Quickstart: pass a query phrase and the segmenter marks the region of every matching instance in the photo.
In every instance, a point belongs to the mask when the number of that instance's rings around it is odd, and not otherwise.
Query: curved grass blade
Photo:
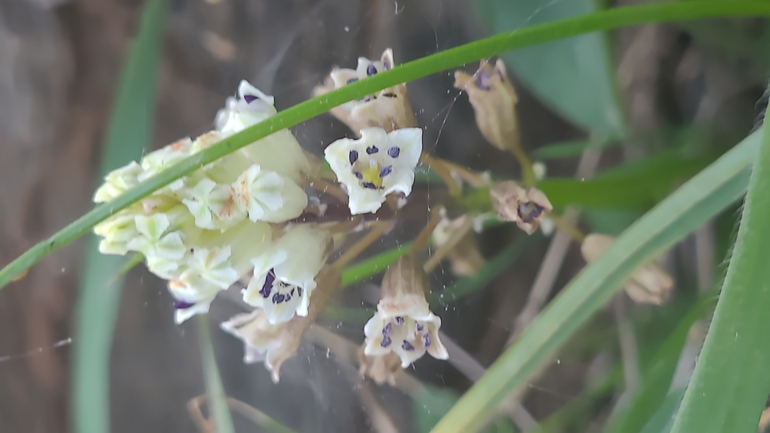
[[[436,427],[434,432],[476,431],[496,410],[498,405],[508,394],[521,388],[557,351],[562,344],[618,291],[621,285],[636,268],[666,250],[735,201],[744,193],[748,182],[749,170],[757,151],[760,135],[754,133],[680,188],[632,225],[605,254],[581,272],[529,326],[514,345],[507,349]]]
[[[110,431],[109,364],[113,336],[125,271],[142,258],[138,254],[127,262],[125,257],[103,255],[98,252],[98,239],[92,234],[87,241],[85,261],[82,269],[78,300],[74,322],[71,417],[74,431],[81,433],[98,433]],[[143,149],[150,141],[153,126],[157,73],[168,6],[167,0],[151,0],[145,7],[141,15],[138,33],[129,53],[127,62],[121,78],[102,156],[99,179],[110,171],[140,157]]]
[[[766,121],[761,131],[764,136],[752,173],[737,237],[722,289],[704,345],[672,430],[676,433],[756,432],[760,414],[764,408],[770,387],[768,368],[770,364],[770,340],[767,335],[770,324],[768,309],[770,302],[770,270],[767,253],[770,242],[770,194],[770,127]]]
[[[398,66],[389,71],[364,79],[316,98],[300,103],[266,120],[220,142],[142,183],[114,200],[96,208],[47,239],[42,241],[0,270],[0,288],[4,287],[15,277],[52,252],[58,250],[89,231],[96,224],[173,181],[194,171],[199,168],[276,131],[293,126],[349,101],[397,84],[410,81],[454,67],[516,49],[586,33],[654,22],[667,22],[719,17],[770,16],[770,2],[739,0],[728,2],[720,0],[705,0],[697,2],[660,3],[614,9],[583,16],[552,22],[498,35],[454,48]]]

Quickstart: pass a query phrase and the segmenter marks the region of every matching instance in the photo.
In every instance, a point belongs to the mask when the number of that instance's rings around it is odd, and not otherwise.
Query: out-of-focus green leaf
[[[669,433],[671,430],[674,422],[675,416],[680,406],[685,392],[685,388],[681,388],[668,394],[662,402],[658,410],[651,418],[641,433]]]
[[[577,140],[573,141],[563,142],[551,144],[537,148],[531,153],[533,160],[545,160],[562,158],[575,157],[582,155],[591,144],[591,140]]]
[[[416,430],[421,433],[428,433],[450,408],[455,404],[459,397],[456,393],[443,389],[426,385],[417,396],[413,398],[412,402],[415,426]],[[516,430],[510,421],[506,418],[500,418],[483,431],[486,433],[514,433]]]
[[[635,223],[598,259],[582,271],[535,319],[525,330],[516,342],[503,353],[487,371],[434,428],[435,433],[462,431],[472,431],[485,423],[507,395],[518,390],[555,355],[564,342],[606,303],[636,269],[668,249],[743,195],[747,186],[750,168],[756,156],[760,135],[756,132],[690,180]]]
[[[765,122],[759,134],[764,137],[754,163],[736,241],[713,318],[694,372],[672,429],[673,433],[715,433],[719,432],[754,433],[770,389],[770,375],[767,370],[770,363],[770,341],[766,332],[770,327],[770,315],[767,308],[770,303],[770,267],[768,263],[768,247],[770,243],[770,160],[770,122]]]
[[[71,417],[74,431],[78,433],[101,433],[110,431],[109,369],[111,348],[123,280],[123,271],[129,268],[124,257],[99,254],[98,239],[90,234],[86,247],[85,261],[82,271],[74,324]],[[100,179],[110,171],[141,157],[143,148],[149,144],[153,126],[157,80],[157,73],[168,6],[167,0],[150,0],[145,6],[140,19],[137,37],[131,47],[123,73],[121,77],[102,155],[99,173]]]
[[[588,130],[610,138],[621,138],[625,136],[625,125],[624,114],[619,102],[607,36],[602,32],[596,32],[503,54],[503,58],[519,79],[547,105],[570,121]],[[600,3],[594,0],[571,0],[565,1],[543,0],[475,0],[477,7],[494,32],[511,31],[535,24],[549,22],[565,18],[587,14],[597,11]]]
[[[607,433],[636,433],[641,431],[658,411],[671,387],[671,382],[683,347],[690,329],[697,319],[701,317],[707,305],[712,305],[705,300],[694,304],[665,340],[643,373],[639,390],[625,402],[625,406],[613,414],[604,430]]]
[[[411,247],[412,243],[408,242],[396,248],[388,250],[354,265],[348,267],[342,272],[341,281],[341,286],[343,287],[365,280],[370,277],[386,270],[388,266],[394,262],[400,257],[408,252]]]
[[[217,433],[235,433],[230,410],[225,392],[218,369],[212,341],[208,315],[197,315],[196,319],[203,369],[204,381],[210,407],[211,417],[213,420],[214,431]]]

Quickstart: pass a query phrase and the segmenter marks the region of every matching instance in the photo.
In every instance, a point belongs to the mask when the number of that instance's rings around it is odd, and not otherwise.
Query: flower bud
[[[390,193],[401,192],[406,196],[410,195],[414,179],[414,170],[419,160],[422,149],[422,130],[418,128],[405,128],[388,133],[380,128],[368,128],[361,130],[362,137],[357,140],[344,138],[336,141],[325,149],[325,158],[348,193],[350,211],[353,215],[377,211]]]
[[[506,74],[506,69],[503,61],[499,58],[493,67],[488,61],[482,60],[479,69],[473,76],[461,71],[455,72],[455,87],[467,92],[470,102],[474,108],[478,127],[487,141],[502,150],[507,150],[519,145],[520,139],[519,123],[515,106],[518,101],[518,97]]]
[[[670,298],[674,285],[674,279],[655,262],[649,262],[636,269],[630,278],[624,284],[624,288],[629,297],[636,303],[660,305]],[[581,246],[581,251],[586,262],[591,263],[600,257],[616,241],[613,237],[597,233],[587,235]]]
[[[365,128],[378,127],[388,132],[398,129],[417,126],[417,122],[407,96],[406,84],[402,83],[357,100],[346,103],[331,110],[332,114],[345,124],[357,134]],[[359,56],[357,69],[333,69],[323,86],[317,86],[314,92],[314,96],[319,96],[357,81],[384,71],[390,70],[394,65],[392,48],[384,51],[379,61],[374,61]]]
[[[471,276],[476,275],[480,268],[484,266],[485,260],[479,250],[478,243],[475,234],[471,231],[467,231],[451,249],[446,256],[450,263],[451,267],[452,273],[458,276]],[[452,220],[443,215],[441,220],[432,233],[432,240],[434,245],[439,249],[446,245],[467,222],[470,216],[466,214]]]
[[[377,312],[366,324],[364,330],[366,337],[364,353],[368,356],[383,356],[393,352],[400,358],[402,368],[405,368],[421,357],[427,352],[436,359],[444,359],[448,358],[448,352],[439,339],[438,331],[441,325],[441,319],[430,312],[425,296],[428,286],[427,277],[421,266],[409,255],[404,255],[389,267],[384,276],[381,288],[381,299],[377,306]]]
[[[535,188],[531,188],[527,190],[514,181],[505,181],[495,184],[490,191],[490,199],[493,206],[501,220],[515,222],[524,231],[528,234],[532,234],[538,227],[545,214],[553,210],[553,207],[543,192]]]

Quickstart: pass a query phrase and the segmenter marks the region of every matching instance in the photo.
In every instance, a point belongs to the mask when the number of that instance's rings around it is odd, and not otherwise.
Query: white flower
[[[264,361],[265,366],[271,373],[274,382],[278,382],[280,368],[283,362],[295,354],[302,336],[302,328],[305,324],[295,323],[296,321],[274,324],[269,321],[266,311],[258,308],[247,314],[238,314],[220,325],[221,329],[244,342],[244,363],[252,363]]]
[[[187,251],[181,231],[174,231],[172,227],[172,220],[167,213],[160,213],[149,216],[141,215],[135,216],[135,223],[138,233],[126,246],[127,250],[141,252],[147,259],[148,268],[157,275],[168,279],[176,277],[181,263]]]
[[[247,156],[249,160],[267,170],[273,171],[298,183],[302,182],[304,174],[311,173],[311,166],[310,162],[294,136],[288,130],[282,129],[241,149],[240,154]],[[263,93],[243,79],[239,85],[238,98],[228,98],[226,105],[217,115],[216,128],[225,137],[235,134],[276,114],[276,110],[273,106],[274,98]]]
[[[123,211],[98,224],[94,228],[94,233],[103,238],[100,242],[99,247],[99,251],[103,254],[125,255],[128,251],[127,244],[133,239],[140,235],[136,227],[135,218],[138,215],[129,211]]]
[[[239,83],[238,92],[238,98],[230,97],[226,99],[226,106],[217,113],[215,123],[216,129],[228,136],[239,132],[276,114],[277,111],[274,107],[274,97],[265,94],[245,80],[243,80]]]
[[[175,323],[180,324],[197,314],[204,314],[208,312],[211,303],[221,290],[218,286],[201,281],[195,281],[192,285],[180,280],[172,280],[169,281],[168,287],[169,291],[176,301],[174,305],[175,313]]]
[[[368,127],[380,127],[389,132],[401,128],[412,127],[417,124],[413,111],[406,95],[406,85],[402,83],[365,97],[359,100],[350,101],[331,110],[332,114],[345,123],[356,133]],[[389,70],[394,66],[392,49],[386,49],[379,60],[370,60],[364,57],[359,57],[357,69],[336,69],[332,70],[324,85],[316,87],[314,94],[318,96],[340,88],[359,80]]]
[[[205,229],[224,229],[233,225],[244,219],[245,215],[235,203],[235,192],[231,186],[219,184],[208,178],[203,178],[192,188],[187,191],[188,198],[181,200],[195,219],[195,225]]]
[[[143,181],[163,171],[185,159],[191,154],[192,140],[189,138],[184,138],[176,142],[154,151],[146,155],[142,158],[141,165],[143,171],[138,177],[138,181]],[[177,179],[162,190],[175,191],[184,186],[184,179]]]
[[[428,283],[421,265],[408,255],[404,255],[388,268],[382,282],[382,297],[377,307],[377,312],[366,324],[364,330],[366,337],[364,353],[368,356],[384,356],[392,352],[399,356],[404,369],[427,352],[436,359],[444,359],[448,358],[448,352],[439,339],[438,331],[441,325],[441,319],[430,312],[424,293]]]
[[[289,321],[295,314],[306,317],[307,313],[311,294],[316,286],[315,278],[325,263],[331,244],[331,235],[327,230],[311,224],[303,224],[293,228],[279,239],[268,252],[252,260],[254,267],[253,277],[243,293],[245,302],[253,306],[263,308],[270,322],[274,324]]]
[[[140,182],[139,177],[143,172],[142,167],[137,163],[133,161],[127,165],[112,171],[105,178],[105,183],[100,186],[95,193],[93,199],[94,203],[101,203],[110,201],[136,185]]]
[[[276,223],[284,222],[299,216],[307,206],[308,198],[304,191],[292,180],[281,176],[277,173],[270,171],[263,170],[256,163],[243,173],[232,186],[235,193],[235,203],[243,213],[247,213],[250,221],[264,221]]]
[[[344,138],[336,141],[325,149],[325,157],[337,177],[347,190],[349,197],[349,207],[352,214],[375,212],[380,208],[387,195],[393,192],[402,192],[406,197],[410,194],[414,180],[414,170],[422,151],[422,130],[418,128],[410,128],[400,129],[387,133],[382,128],[366,128],[361,131],[362,137],[357,140]]]

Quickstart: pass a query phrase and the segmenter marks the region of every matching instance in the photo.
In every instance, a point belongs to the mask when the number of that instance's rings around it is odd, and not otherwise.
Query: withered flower
[[[479,250],[478,243],[474,232],[470,230],[460,237],[453,246],[449,244],[454,241],[458,234],[458,230],[462,230],[469,222],[471,215],[466,214],[454,219],[450,219],[444,214],[441,220],[432,233],[432,240],[434,245],[440,250],[446,246],[450,248],[446,257],[450,263],[452,273],[458,276],[470,276],[475,275],[486,262]]]
[[[502,150],[510,150],[514,147],[518,147],[520,142],[520,132],[516,106],[518,99],[516,92],[507,76],[506,69],[503,61],[499,58],[494,65],[485,60],[481,61],[479,69],[472,75],[459,71],[455,72],[455,87],[466,92],[475,111],[477,125],[487,141]]]
[[[669,298],[673,290],[674,284],[674,279],[655,262],[651,262],[640,266],[624,284],[624,290],[635,303],[661,305]],[[615,241],[614,237],[595,233],[587,235],[581,247],[581,251],[586,262],[591,263],[598,259]]]
[[[504,181],[496,184],[490,189],[490,200],[498,215],[501,220],[515,222],[524,231],[528,234],[532,234],[538,227],[545,214],[546,214],[554,209],[548,199],[543,192],[535,188],[530,188],[527,190],[514,181]]]
[[[331,113],[358,135],[364,128],[377,127],[381,128],[388,132],[402,128],[413,127],[417,125],[413,110],[407,97],[406,83],[402,83],[357,100],[348,102],[332,109]],[[343,69],[335,68],[326,79],[324,85],[314,88],[314,96],[319,96],[369,76],[392,69],[394,65],[392,49],[388,48],[383,53],[379,61],[359,57],[356,69]]]

